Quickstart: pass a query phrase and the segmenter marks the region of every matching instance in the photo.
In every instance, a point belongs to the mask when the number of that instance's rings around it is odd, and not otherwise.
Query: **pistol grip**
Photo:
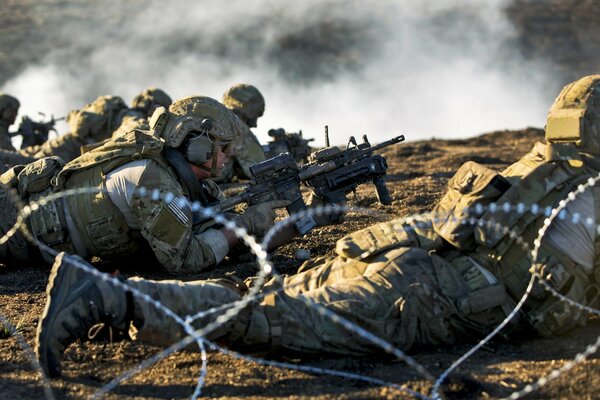
[[[376,188],[378,199],[380,203],[386,205],[390,205],[392,201],[387,187],[385,183],[381,177],[376,179],[373,182]]]

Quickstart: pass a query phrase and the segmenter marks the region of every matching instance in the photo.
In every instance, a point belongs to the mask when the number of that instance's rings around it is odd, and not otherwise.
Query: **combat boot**
[[[45,308],[38,325],[35,347],[40,365],[44,372],[52,378],[61,375],[61,362],[63,353],[67,346],[80,338],[85,338],[92,326],[96,326],[100,323],[122,330],[126,330],[132,317],[126,310],[134,308],[129,305],[126,292],[102,279],[79,268],[66,257],[81,263],[85,263],[81,258],[60,253],[56,258],[50,276],[47,288],[47,299]]]

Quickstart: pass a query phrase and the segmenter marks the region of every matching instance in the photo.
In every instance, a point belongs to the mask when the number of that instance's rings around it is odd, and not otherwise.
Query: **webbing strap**
[[[271,350],[275,349],[281,346],[282,328],[282,324],[280,316],[276,306],[276,293],[272,293],[267,295],[266,295],[263,301],[266,316],[269,323],[270,328],[271,344]]]

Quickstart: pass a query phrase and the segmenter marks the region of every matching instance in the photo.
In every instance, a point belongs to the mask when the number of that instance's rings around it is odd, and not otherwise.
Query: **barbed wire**
[[[202,362],[200,374],[192,398],[197,398],[201,393],[207,371],[206,345],[227,354],[234,355],[232,351],[224,349],[207,340],[206,336],[237,316],[242,310],[256,304],[267,294],[285,291],[289,287],[282,287],[267,293],[260,293],[261,288],[269,275],[278,276],[277,272],[268,260],[266,245],[285,226],[307,215],[316,216],[350,211],[367,212],[373,211],[347,207],[320,206],[289,217],[277,223],[267,234],[261,243],[232,221],[197,202],[191,203],[183,196],[140,188],[136,192],[141,196],[149,196],[155,201],[163,201],[167,204],[177,198],[188,205],[192,211],[201,213],[203,217],[209,218],[233,231],[236,236],[245,242],[251,252],[255,254],[259,268],[256,282],[240,300],[186,316],[179,316],[160,302],[123,281],[100,272],[78,257],[67,255],[57,258],[56,262],[65,261],[122,290],[130,292],[139,300],[149,304],[181,325],[187,336],[167,349],[137,365],[134,369],[111,381],[96,393],[97,398],[116,388],[120,383],[165,357],[195,342],[199,347]],[[532,250],[519,233],[493,220],[485,220],[472,216],[461,219],[462,223],[499,231],[527,251],[534,269],[527,287],[522,297],[506,318],[489,334],[436,378],[423,366],[391,344],[307,297],[301,297],[307,307],[313,307],[322,315],[405,362],[427,380],[435,380],[431,393],[432,398],[439,398],[441,385],[454,370],[488,342],[516,316],[531,292],[534,282],[540,282],[546,290],[561,301],[589,313],[600,314],[599,310],[569,298],[556,291],[538,269],[541,265],[536,263],[543,236],[554,219],[566,220],[565,206],[600,180],[600,176],[589,179],[585,185],[580,185],[555,207],[519,203],[515,205],[492,203],[488,205],[477,204],[474,208],[461,210],[463,215],[477,215],[515,212],[522,214],[545,215],[544,225],[539,231]],[[78,188],[50,194],[25,205],[11,193],[11,200],[19,209],[15,224],[0,237],[0,245],[4,244],[19,231],[43,252],[56,257],[59,252],[47,246],[32,235],[27,226],[27,217],[49,202],[68,196],[99,192],[99,188]],[[400,385],[362,375],[260,359],[248,356],[236,355],[241,358],[267,365],[338,376],[394,387],[416,397],[423,398],[427,396]],[[518,398],[539,388],[585,360],[585,358],[597,350],[600,340],[600,335],[595,344],[590,345],[571,361],[530,385],[512,394],[509,398]],[[30,359],[33,368],[39,372],[46,397],[53,399],[51,389],[35,357],[19,332],[12,332]],[[425,219],[433,221],[455,217],[444,214],[426,213],[395,220],[397,230],[403,228],[406,222]],[[583,223],[590,227],[595,224],[594,219],[574,213],[569,221],[575,224]],[[215,314],[215,320],[200,329],[194,329],[191,324],[195,321]],[[361,258],[367,259],[372,252],[366,251]],[[11,324],[0,315],[0,322]],[[600,224],[594,228],[600,235]]]

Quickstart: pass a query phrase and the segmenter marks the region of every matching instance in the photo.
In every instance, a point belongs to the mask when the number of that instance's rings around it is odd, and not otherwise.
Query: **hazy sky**
[[[283,127],[290,131],[303,130],[305,136],[317,138],[316,144],[322,144],[323,126],[329,125],[331,141],[340,145],[350,135],[368,134],[372,141],[377,142],[404,133],[408,140],[473,136],[491,130],[543,126],[547,109],[557,93],[557,85],[542,63],[525,61],[511,45],[517,34],[502,12],[503,0],[338,1],[308,0],[297,2],[273,0],[187,1],[151,1],[127,3],[112,0],[95,5],[64,5],[66,17],[46,32],[49,50],[41,64],[31,65],[0,89],[17,96],[22,101],[22,112],[35,116],[39,111],[60,116],[103,94],[121,95],[127,103],[146,86],[158,86],[176,98],[198,93],[220,99],[223,92],[234,83],[243,82],[256,85],[266,98],[267,107],[256,131],[261,141],[266,142],[268,128]],[[86,18],[76,18],[78,12],[87,12]]]

